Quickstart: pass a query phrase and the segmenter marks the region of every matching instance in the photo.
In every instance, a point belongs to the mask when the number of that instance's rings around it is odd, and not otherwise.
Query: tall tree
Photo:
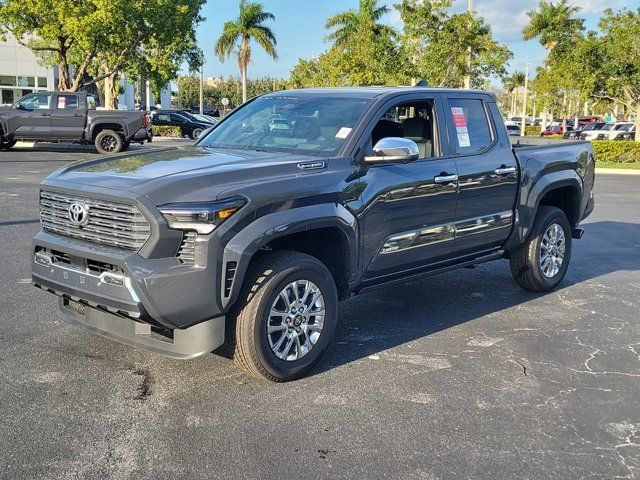
[[[472,84],[475,88],[483,87],[490,76],[502,76],[506,74],[505,65],[512,56],[511,52],[506,46],[498,44],[493,38],[490,27],[483,18],[471,13],[451,13],[452,0],[403,0],[397,6],[404,24],[404,31],[401,40],[404,52],[409,61],[408,77],[425,79],[433,86],[459,87],[463,85],[465,76],[471,74]],[[468,50],[473,51],[470,72],[468,62]]]
[[[55,65],[58,70],[58,89],[64,91],[76,91],[84,85],[112,78],[119,72],[138,74],[137,67],[141,65],[149,67],[145,73],[163,73],[157,77],[166,79],[168,71],[175,71],[192,49],[192,45],[195,40],[195,27],[202,19],[199,13],[205,0],[181,0],[177,2],[161,0],[50,0],[24,1],[20,0],[6,0],[0,3],[0,29],[2,34],[11,33],[19,43],[28,47],[46,61]]]
[[[250,3],[245,0],[240,0],[240,10],[238,18],[233,21],[226,22],[223,27],[223,31],[215,46],[215,52],[222,62],[230,56],[236,48],[242,83],[242,98],[245,103],[247,99],[247,67],[251,59],[251,42],[256,41],[264,50],[270,56],[275,60],[279,59],[276,50],[277,41],[274,32],[264,23],[268,20],[275,20],[273,13],[265,12],[263,6],[259,3]]]
[[[571,92],[575,88],[573,75],[567,75],[569,69],[575,65],[567,55],[581,38],[584,30],[584,19],[574,17],[581,11],[580,7],[571,6],[568,0],[561,0],[556,3],[551,1],[541,0],[537,9],[527,12],[530,21],[523,29],[523,40],[539,39],[540,44],[547,50],[546,72],[541,72],[539,85],[548,90],[560,88],[563,101],[561,109],[564,115],[568,111]],[[563,131],[567,131],[566,118],[563,118]],[[546,125],[546,113],[545,111],[542,127],[544,129]],[[552,72],[554,63],[560,68]],[[557,77],[555,85],[552,78]]]
[[[525,84],[525,72],[516,71],[511,74],[503,78],[503,86],[506,91],[510,92],[511,96],[511,100],[510,117],[516,116],[518,92],[519,92],[519,88]]]
[[[359,0],[359,7],[357,11],[352,9],[339,13],[333,15],[327,19],[325,26],[328,30],[334,30],[328,34],[325,39],[333,43],[337,48],[342,49],[348,48],[364,31],[371,32],[374,37],[385,38],[385,37],[396,38],[397,32],[391,27],[379,22],[382,17],[390,11],[386,5],[378,6],[378,0]]]
[[[541,0],[537,9],[527,12],[529,19],[529,23],[523,28],[523,36],[524,40],[531,40],[537,38],[548,53],[551,53],[557,45],[571,39],[584,30],[584,20],[574,16],[580,12],[580,7],[571,6],[568,0],[560,0],[557,4],[550,1]]]

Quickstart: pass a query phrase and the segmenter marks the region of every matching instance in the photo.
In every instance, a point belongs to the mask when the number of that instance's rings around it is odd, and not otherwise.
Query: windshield
[[[292,153],[304,153],[320,155],[332,155],[339,151],[369,104],[371,100],[359,98],[349,98],[325,95],[316,96],[289,94],[285,95],[271,95],[258,98],[242,108],[223,122],[200,142],[200,146],[222,148],[235,148]]]
[[[608,131],[613,129],[614,128],[614,124],[607,124],[602,127],[603,132],[604,131]]]

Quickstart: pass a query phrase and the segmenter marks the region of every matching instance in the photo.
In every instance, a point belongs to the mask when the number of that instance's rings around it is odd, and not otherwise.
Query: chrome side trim
[[[510,227],[513,219],[513,211],[505,211],[496,214],[476,217],[459,221],[452,224],[441,225],[413,230],[393,235],[387,238],[380,251],[380,254],[387,254],[394,253],[414,248],[438,243],[468,236],[500,229]]]
[[[392,236],[386,240],[380,252],[382,254],[387,254],[427,245],[430,245],[446,241],[453,240],[455,236],[455,228],[453,224],[447,224],[438,226],[419,229]]]
[[[458,238],[508,227],[511,226],[513,215],[513,211],[504,211],[496,214],[471,218],[460,221],[455,223],[456,234],[456,238]]]

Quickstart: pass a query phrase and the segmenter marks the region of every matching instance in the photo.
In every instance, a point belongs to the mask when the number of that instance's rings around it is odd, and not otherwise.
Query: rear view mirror
[[[409,162],[419,159],[419,149],[416,143],[412,140],[400,137],[388,137],[382,139],[377,142],[373,149],[373,156],[369,156],[364,159],[366,163],[371,164]]]

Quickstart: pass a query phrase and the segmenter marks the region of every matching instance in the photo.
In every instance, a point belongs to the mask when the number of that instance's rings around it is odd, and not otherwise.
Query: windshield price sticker
[[[456,129],[458,142],[459,146],[463,148],[471,146],[466,117],[462,108],[458,107],[452,107],[451,110],[453,115],[454,123]]]
[[[66,97],[61,97],[63,96],[59,97],[58,98],[57,108],[59,109],[65,109],[66,103]]]

